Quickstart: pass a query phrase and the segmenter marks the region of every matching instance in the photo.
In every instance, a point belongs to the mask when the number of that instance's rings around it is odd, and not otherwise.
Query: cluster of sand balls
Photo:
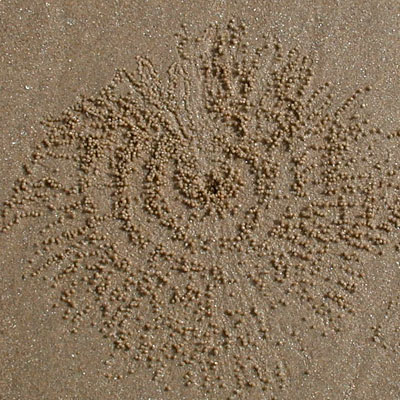
[[[1,233],[7,234],[20,223],[27,230],[30,224],[39,230],[26,275],[43,277],[60,297],[53,307],[60,307],[74,334],[87,322],[111,340],[114,352],[127,360],[129,374],[145,366],[166,391],[174,391],[167,378],[178,369],[186,388],[219,398],[278,398],[288,384],[288,378],[307,373],[308,357],[299,333],[312,330],[322,336],[339,334],[355,314],[354,299],[365,276],[362,259],[367,254],[378,256],[395,241],[400,219],[398,168],[393,154],[399,143],[399,133],[383,133],[362,117],[362,98],[370,88],[358,90],[338,106],[331,83],[314,88],[312,59],[296,49],[285,52],[278,42],[266,40],[259,48],[248,44],[245,25],[231,22],[225,27],[212,26],[200,36],[193,36],[185,29],[178,36],[178,58],[165,75],[158,74],[148,59],[139,58],[137,72],[118,71],[110,84],[93,97],[83,98],[59,117],[44,121],[45,138],[33,153],[22,178],[15,182],[12,194],[2,207]],[[375,327],[374,338],[379,342],[379,327]]]

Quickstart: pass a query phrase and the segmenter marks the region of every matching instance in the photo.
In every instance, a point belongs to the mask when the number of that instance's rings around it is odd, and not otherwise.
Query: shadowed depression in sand
[[[373,86],[355,88],[351,96],[343,99],[337,95],[332,83],[314,84],[313,55],[281,46],[278,39],[266,35],[258,47],[250,43],[245,24],[233,21],[226,25],[212,25],[200,35],[184,27],[177,37],[178,62],[172,63],[166,72],[157,72],[150,58],[138,57],[136,71],[118,70],[110,84],[91,97],[85,97],[61,114],[43,121],[43,136],[1,209],[1,237],[12,235],[26,219],[36,230],[29,260],[22,272],[25,280],[44,279],[59,298],[53,305],[73,335],[81,335],[81,329],[97,330],[109,341],[113,357],[123,359],[124,370],[107,372],[108,379],[122,380],[146,368],[167,393],[175,391],[173,384],[196,388],[207,398],[282,399],[286,387],[310,374],[312,361],[304,338],[314,334],[327,343],[348,329],[360,316],[360,305],[367,286],[369,268],[365,268],[385,253],[399,251],[400,205],[399,155],[400,131],[387,132],[374,125],[364,113],[365,99],[373,95]],[[387,352],[399,353],[400,329],[385,322],[372,328],[366,346],[380,346]],[[399,311],[399,296],[389,304],[387,314]]]

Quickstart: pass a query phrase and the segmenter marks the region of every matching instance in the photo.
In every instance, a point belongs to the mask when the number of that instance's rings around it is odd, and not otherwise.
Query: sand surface
[[[0,142],[1,152],[0,201],[0,400],[56,400],[311,399],[349,400],[400,399],[400,169],[399,47],[400,9],[398,1],[70,1],[4,1],[0,1]]]

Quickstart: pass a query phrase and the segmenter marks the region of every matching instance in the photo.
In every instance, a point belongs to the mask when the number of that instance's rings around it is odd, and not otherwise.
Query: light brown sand
[[[198,2],[151,2],[66,5],[53,3],[2,2],[0,12],[4,26],[1,73],[2,144],[1,211],[1,254],[0,399],[400,399],[399,246],[400,209],[398,75],[399,6],[394,2],[276,2]]]

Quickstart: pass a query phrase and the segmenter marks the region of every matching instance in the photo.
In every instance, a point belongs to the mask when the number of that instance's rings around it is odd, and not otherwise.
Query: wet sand
[[[195,5],[183,2],[91,3],[67,6],[56,3],[1,3],[3,30],[0,89],[2,162],[0,236],[1,260],[0,399],[400,399],[399,249],[400,206],[399,195],[400,112],[397,105],[399,85],[399,9],[395,2],[278,2],[201,2]]]

